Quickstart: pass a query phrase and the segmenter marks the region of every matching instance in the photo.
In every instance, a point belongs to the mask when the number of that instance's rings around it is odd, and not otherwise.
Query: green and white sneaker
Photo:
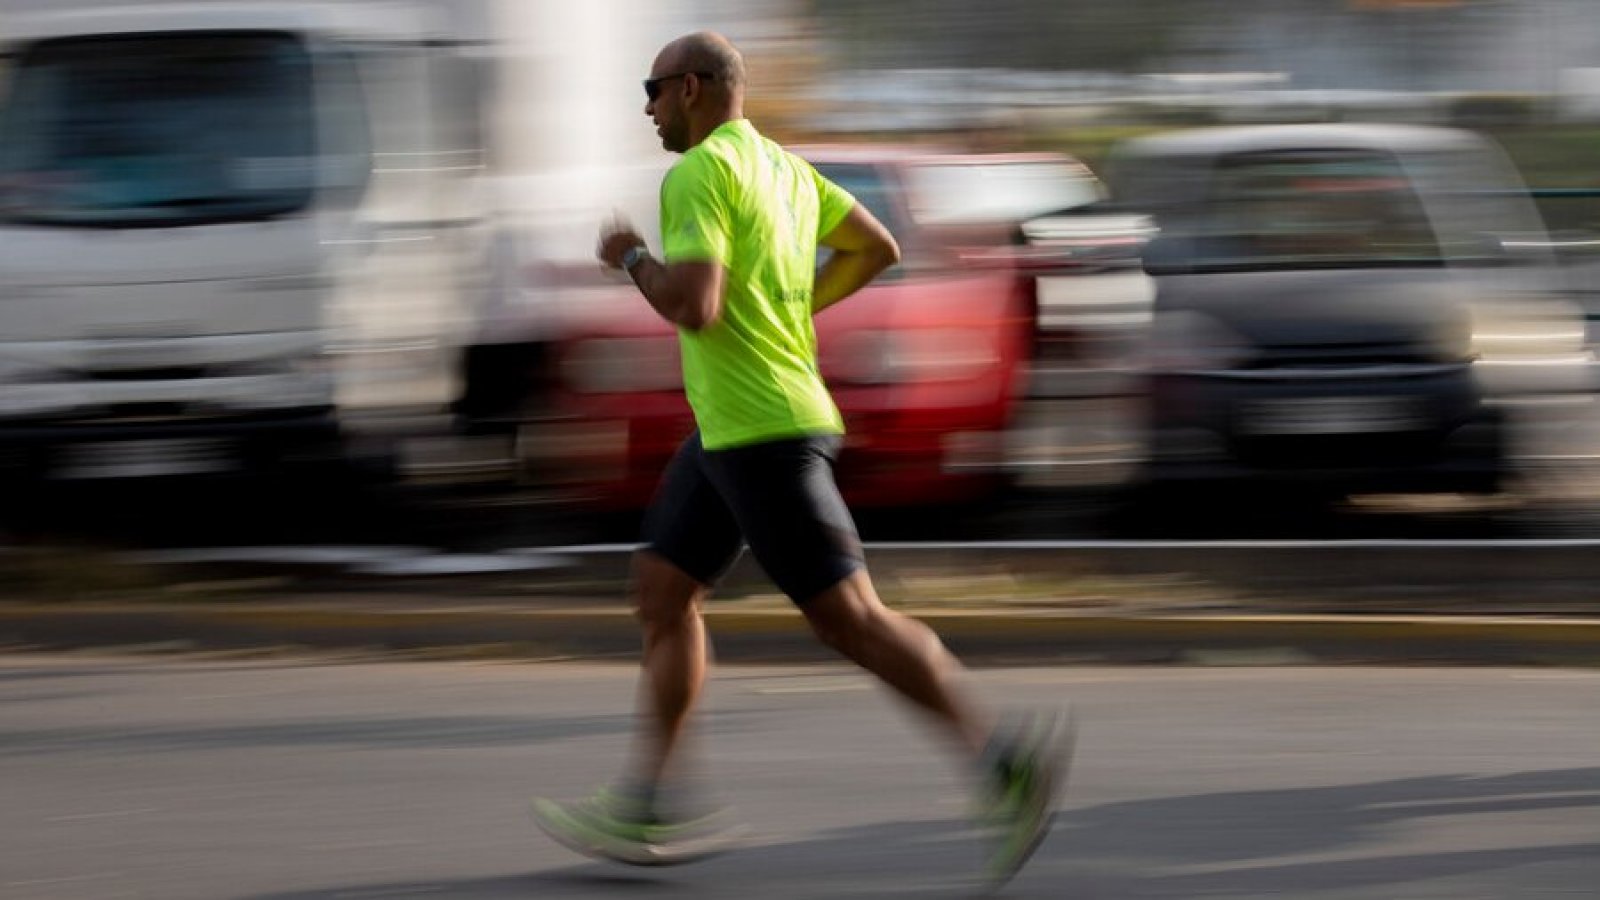
[[[565,803],[540,798],[534,800],[532,812],[536,823],[553,839],[572,850],[596,858],[637,866],[666,866],[695,862],[731,848],[746,830],[721,808],[699,815],[671,818],[664,817],[650,805],[611,789],[602,788],[588,799]]]
[[[1011,737],[1001,740],[989,764],[987,791],[980,801],[979,821],[990,833],[992,841],[984,873],[992,887],[1006,883],[1022,868],[1046,836],[1052,820],[1056,798],[1065,781],[1070,762],[1074,733],[1070,719],[1052,716],[1029,715]]]

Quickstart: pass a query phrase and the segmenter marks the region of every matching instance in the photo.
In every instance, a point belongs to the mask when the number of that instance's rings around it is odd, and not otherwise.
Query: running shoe
[[[587,856],[638,866],[665,866],[695,862],[733,847],[745,829],[724,809],[715,809],[699,815],[663,816],[655,805],[641,801],[621,791],[603,787],[588,799],[564,803],[541,798],[533,801],[533,815],[537,824],[558,843]]]
[[[991,833],[992,841],[984,872],[990,884],[996,887],[1007,882],[1022,868],[1046,836],[1052,820],[1056,796],[1066,777],[1073,741],[1073,731],[1070,719],[1055,716],[1029,715],[998,749],[989,765],[985,795],[980,799],[979,822]]]

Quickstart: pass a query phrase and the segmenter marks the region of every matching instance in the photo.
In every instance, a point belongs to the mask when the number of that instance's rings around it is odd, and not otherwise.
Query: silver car
[[[1143,360],[1148,481],[1161,485],[1230,481],[1311,491],[1326,497],[1375,492],[1494,492],[1510,472],[1514,404],[1520,399],[1585,392],[1591,376],[1580,311],[1560,296],[1540,219],[1517,174],[1496,146],[1476,134],[1455,129],[1343,124],[1202,129],[1137,139],[1114,152],[1106,176],[1119,205],[1153,215],[1160,234],[1146,246],[1143,264],[1155,283],[1153,314]]]

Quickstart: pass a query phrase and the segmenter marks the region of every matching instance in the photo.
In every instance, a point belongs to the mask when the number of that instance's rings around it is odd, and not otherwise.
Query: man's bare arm
[[[644,297],[662,318],[678,326],[691,330],[699,330],[712,324],[720,317],[725,276],[722,265],[714,261],[684,261],[667,264],[648,257],[635,264],[630,274]]]
[[[892,235],[865,207],[857,203],[841,223],[820,239],[822,245],[832,248],[834,252],[815,277],[812,306],[813,312],[818,312],[848,297],[867,284],[884,270],[900,261],[900,249]]]
[[[713,261],[685,261],[665,264],[647,255],[635,263],[629,274],[642,294],[656,312],[672,324],[691,330],[699,330],[712,324],[720,317],[725,276],[722,265]],[[597,255],[602,262],[611,268],[621,268],[624,256],[634,247],[645,248],[644,240],[625,222],[617,219],[602,229]]]

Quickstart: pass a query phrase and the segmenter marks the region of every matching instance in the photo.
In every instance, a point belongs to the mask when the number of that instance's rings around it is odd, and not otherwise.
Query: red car
[[[911,191],[920,167],[951,158],[912,150],[860,147],[799,150],[825,175],[845,188],[887,225],[902,246],[903,262],[860,292],[816,317],[820,368],[845,419],[848,431],[837,475],[846,499],[856,506],[881,507],[950,502],[979,498],[996,486],[1005,440],[1025,378],[1032,323],[1028,286],[1008,255],[974,254],[933,227],[919,225],[914,213],[921,201]],[[627,510],[645,506],[667,461],[694,423],[683,395],[676,335],[629,287],[586,290],[579,312],[570,315],[555,348],[556,384],[546,425],[525,438],[542,444],[529,450],[543,461],[547,473],[570,488],[591,508]]]

